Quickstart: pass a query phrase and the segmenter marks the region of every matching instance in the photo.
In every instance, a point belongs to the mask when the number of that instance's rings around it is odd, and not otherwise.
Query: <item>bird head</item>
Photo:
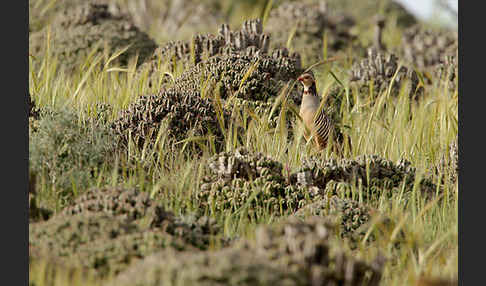
[[[315,85],[315,80],[312,74],[310,73],[305,73],[300,76],[299,76],[297,80],[301,82],[304,87],[304,90],[308,90],[310,88]]]

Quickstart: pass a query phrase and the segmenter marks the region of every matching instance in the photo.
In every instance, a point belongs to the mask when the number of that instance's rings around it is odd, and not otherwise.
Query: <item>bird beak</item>
[[[300,75],[297,80],[301,82],[303,81],[303,79]]]

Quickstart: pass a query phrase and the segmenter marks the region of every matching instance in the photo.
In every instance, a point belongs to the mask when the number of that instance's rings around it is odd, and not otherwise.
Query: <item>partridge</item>
[[[304,90],[299,114],[302,119],[305,126],[304,136],[307,142],[312,138],[313,138],[316,145],[319,150],[326,148],[329,138],[334,130],[334,125],[332,120],[322,107],[319,111],[321,101],[317,92],[315,80],[311,73],[304,73],[297,79],[302,83]]]

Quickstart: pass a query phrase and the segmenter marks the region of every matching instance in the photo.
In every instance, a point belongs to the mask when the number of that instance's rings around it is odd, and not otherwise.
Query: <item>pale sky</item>
[[[423,19],[427,19],[433,16],[438,11],[434,7],[434,0],[395,0],[400,3],[401,3],[413,13],[418,17]],[[453,26],[457,26],[457,19],[450,18],[448,14],[443,16],[446,23]],[[447,0],[451,5],[457,12],[458,9],[458,0]]]

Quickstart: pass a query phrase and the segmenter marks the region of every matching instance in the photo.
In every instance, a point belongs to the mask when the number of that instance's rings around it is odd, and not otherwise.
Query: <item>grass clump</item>
[[[117,139],[108,127],[93,120],[83,123],[74,112],[69,110],[45,110],[37,122],[35,128],[30,131],[29,150],[29,171],[37,174],[38,185],[52,191],[53,200],[62,200],[73,198],[78,192],[95,183],[115,163]]]

